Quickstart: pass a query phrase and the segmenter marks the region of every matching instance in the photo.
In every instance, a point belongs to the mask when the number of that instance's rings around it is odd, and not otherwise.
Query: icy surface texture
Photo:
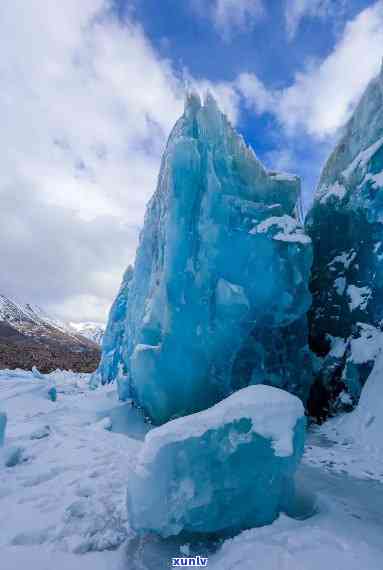
[[[282,508],[286,506],[293,489],[293,475],[303,452],[305,428],[304,408],[302,402],[296,397],[284,391],[269,386],[260,385],[244,388],[207,410],[182,418],[178,418],[150,431],[147,435],[136,465],[130,474],[128,482],[128,509],[130,523],[136,531],[154,531],[164,536],[177,535],[182,531],[194,533],[232,533],[244,528],[269,524],[276,518]]]
[[[0,410],[0,446],[3,446],[4,444],[5,439],[5,435],[7,420],[7,416],[5,412],[1,412]]]
[[[343,436],[351,439],[364,447],[372,453],[379,454],[383,459],[383,440],[382,436],[383,430],[383,353],[380,351],[376,359],[374,367],[363,388],[358,405],[353,412],[344,416],[337,426],[339,433]],[[379,340],[382,350],[383,346],[383,334],[381,334]]]
[[[103,347],[103,364],[109,354],[118,355],[119,366],[102,364],[100,370],[104,382],[118,376],[121,398],[132,395],[156,424],[209,407],[236,389],[252,383],[270,383],[296,393],[305,399],[311,378],[309,371],[310,357],[306,344],[306,313],[311,301],[308,282],[312,259],[311,242],[298,222],[297,205],[300,199],[300,181],[293,176],[267,172],[253,152],[232,128],[212,97],[208,96],[203,107],[197,95],[190,95],[186,102],[185,111],[171,133],[162,162],[157,189],[148,206],[129,290],[129,298],[123,330],[120,325],[124,310],[116,314],[113,309],[107,330],[113,330],[117,320],[118,335],[105,335]]]
[[[95,388],[100,384],[106,384],[118,378],[123,366],[123,362],[121,356],[121,352],[124,342],[124,327],[127,311],[127,306],[129,291],[129,286],[133,273],[133,267],[129,266],[126,270],[117,296],[111,308],[106,329],[102,338],[102,351],[101,360],[98,369],[92,376],[90,382],[90,387]]]
[[[338,395],[346,389],[355,403],[358,399],[363,385],[373,365],[374,355],[360,355],[360,347],[364,344],[371,345],[371,338],[375,337],[383,319],[383,98],[383,72],[368,87],[346,128],[343,136],[324,168],[313,206],[306,221],[306,228],[313,241],[314,253],[313,269],[310,287],[313,295],[313,305],[309,315],[310,327],[310,340],[312,348],[320,358],[318,374],[310,399],[310,408],[313,413],[326,415],[338,405]]]

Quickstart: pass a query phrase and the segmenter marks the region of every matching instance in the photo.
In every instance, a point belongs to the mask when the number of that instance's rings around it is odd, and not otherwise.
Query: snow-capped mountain
[[[76,333],[96,343],[97,344],[101,345],[102,340],[105,330],[105,326],[98,323],[92,322],[80,322],[76,323],[71,321],[69,324],[71,328],[76,331]]]
[[[31,336],[37,333],[42,333],[42,329],[51,328],[65,334],[76,336],[75,332],[71,327],[47,314],[43,309],[36,305],[26,304],[19,303],[0,294],[0,321],[6,322],[20,333]]]
[[[69,368],[79,371],[92,371],[97,364],[99,356],[99,347],[98,342],[88,335],[82,334],[79,329],[54,318],[37,305],[23,304],[0,293],[0,368],[9,367],[29,368],[36,366],[43,371],[48,371],[57,368],[65,369]]]

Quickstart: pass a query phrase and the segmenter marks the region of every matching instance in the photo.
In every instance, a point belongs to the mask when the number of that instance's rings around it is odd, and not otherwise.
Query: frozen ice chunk
[[[299,223],[300,183],[298,177],[282,175],[267,171],[241,137],[236,133],[211,96],[202,105],[197,95],[189,95],[184,113],[172,131],[163,157],[157,189],[148,205],[129,289],[122,288],[112,309],[103,342],[101,366],[94,378],[106,383],[117,379],[120,398],[132,397],[157,424],[209,407],[237,389],[249,385],[255,368],[263,374],[262,383],[276,384],[306,399],[311,382],[310,357],[307,345],[306,313],[311,303],[308,281],[311,264],[311,242]]]
[[[50,433],[51,433],[51,429],[49,425],[45,425],[45,426],[40,427],[33,431],[30,436],[30,439],[35,440],[43,439],[44,438],[49,437]]]
[[[57,389],[55,385],[54,384],[50,384],[52,385],[48,386],[48,396],[49,398],[52,402],[56,402],[57,400]]]
[[[7,416],[5,412],[0,412],[0,446],[3,446],[4,444],[5,439],[5,435],[7,420]]]
[[[3,456],[4,463],[6,467],[14,467],[19,464],[24,460],[23,453],[24,455],[24,449],[19,446],[11,446],[4,449]]]
[[[131,526],[138,531],[154,531],[164,536],[176,535],[183,531],[195,533],[231,533],[243,528],[271,523],[278,515],[281,509],[287,505],[292,488],[292,478],[303,451],[305,427],[304,409],[301,401],[296,397],[284,391],[269,386],[259,385],[245,388],[236,392],[210,409],[171,421],[150,431],[147,435],[137,463],[128,478],[128,507]]]

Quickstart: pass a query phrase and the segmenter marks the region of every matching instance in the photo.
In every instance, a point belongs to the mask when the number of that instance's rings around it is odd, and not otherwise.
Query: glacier
[[[242,529],[268,524],[275,520],[281,510],[287,508],[294,495],[293,477],[303,452],[305,429],[304,405],[297,397],[274,387],[258,385],[243,388],[207,410],[173,420],[152,430],[147,434],[136,463],[129,473],[127,501],[130,525],[138,532],[155,532],[165,537],[181,533],[232,534]]]
[[[94,389],[101,384],[107,384],[116,379],[118,380],[122,364],[121,351],[123,346],[124,324],[126,317],[130,282],[133,274],[133,268],[129,265],[124,274],[122,282],[119,291],[110,311],[107,326],[103,335],[101,343],[102,349],[100,364],[90,380],[90,387]],[[120,396],[125,400],[123,390],[121,390]]]
[[[298,211],[300,206],[300,180],[294,176],[267,171],[219,109],[213,97],[208,93],[203,105],[198,95],[190,93],[186,99],[184,113],[171,132],[162,161],[156,192],[148,204],[133,271],[128,286],[123,286],[112,309],[102,347],[102,362],[93,379],[93,385],[118,380],[120,399],[133,398],[155,424],[207,408],[236,390],[251,384],[269,384],[288,390],[306,400],[311,383],[311,358],[307,343],[306,312],[311,302],[308,283],[312,257],[311,239],[303,232]]]
[[[342,137],[324,168],[315,197],[314,203],[306,219],[306,230],[312,239],[314,256],[310,287],[313,297],[313,305],[309,312],[310,334],[310,345],[316,356],[316,374],[309,402],[309,412],[323,418],[343,407],[341,395],[348,394],[354,406],[358,401],[362,388],[373,367],[376,356],[374,346],[382,328],[383,318],[383,99],[383,67],[381,72],[368,86],[345,129]]]

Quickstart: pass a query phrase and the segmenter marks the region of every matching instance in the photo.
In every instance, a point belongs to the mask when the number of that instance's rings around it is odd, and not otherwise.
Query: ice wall
[[[313,295],[313,305],[309,315],[311,347],[318,357],[318,369],[309,404],[311,413],[323,417],[341,407],[345,390],[354,404],[358,401],[362,387],[373,366],[376,355],[374,351],[375,341],[383,321],[383,111],[383,71],[369,85],[346,128],[340,141],[325,166],[312,208],[306,221],[306,229],[313,241],[314,261],[310,287]]]
[[[133,275],[133,268],[129,265],[124,274],[120,289],[110,311],[107,326],[102,341],[102,347],[101,360],[98,369],[92,376],[90,384],[92,388],[96,388],[100,383],[104,384],[109,383],[116,379],[119,379],[124,370],[124,365],[122,355],[122,351],[124,344],[124,335],[125,321],[127,313],[127,307],[129,291],[129,285]]]
[[[202,105],[198,96],[191,94],[187,99],[184,112],[171,133],[163,158],[156,192],[148,205],[129,290],[129,299],[121,312],[112,310],[107,330],[118,330],[118,334],[105,334],[100,373],[103,383],[118,378],[121,398],[132,396],[156,424],[206,408],[236,390],[251,383],[266,383],[282,387],[306,399],[311,380],[310,357],[307,345],[306,312],[311,302],[308,281],[312,259],[311,242],[298,222],[297,207],[300,197],[300,182],[298,177],[267,171],[222,114],[210,95]]]

